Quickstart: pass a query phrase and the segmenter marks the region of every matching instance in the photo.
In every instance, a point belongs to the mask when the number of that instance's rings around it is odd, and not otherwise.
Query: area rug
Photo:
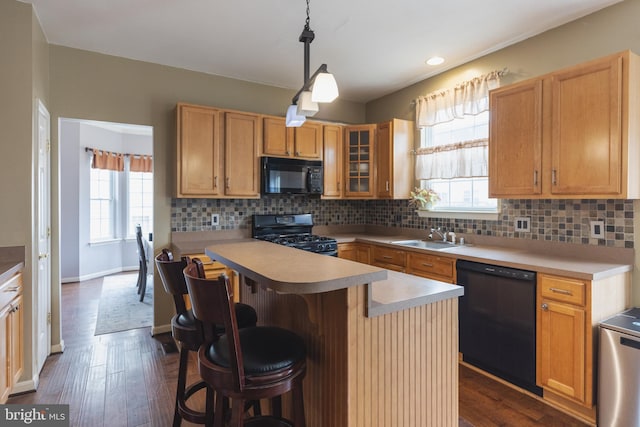
[[[153,276],[149,275],[144,301],[140,303],[137,291],[137,273],[133,274],[121,274],[104,277],[94,335],[98,335],[151,326],[153,319]]]

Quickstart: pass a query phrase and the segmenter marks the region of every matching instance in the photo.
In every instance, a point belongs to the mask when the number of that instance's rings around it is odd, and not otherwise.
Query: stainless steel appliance
[[[600,323],[598,391],[598,426],[621,427],[640,426],[640,308],[633,308],[604,320]]]
[[[263,194],[305,194],[320,195],[323,191],[323,170],[321,161],[312,161],[296,159],[268,157],[262,157],[261,163],[262,165],[261,189]]]
[[[462,260],[457,260],[457,284],[464,287],[464,296],[460,297],[459,308],[459,345],[464,361],[538,395],[542,396],[542,389],[536,385],[536,306],[536,272],[528,271]]]
[[[335,239],[329,237],[319,236],[312,234],[313,219],[311,214],[261,215],[257,214],[253,216],[252,236],[255,238],[316,253],[333,256],[337,256],[337,243]]]

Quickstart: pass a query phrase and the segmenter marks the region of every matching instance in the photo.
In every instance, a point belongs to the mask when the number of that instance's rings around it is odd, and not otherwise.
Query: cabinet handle
[[[432,267],[435,265],[427,263],[422,263],[422,266],[428,267]]]
[[[4,292],[15,292],[19,290],[19,287],[10,287],[6,289],[5,288]]]
[[[544,311],[548,311],[548,305],[547,303],[543,303],[541,306],[541,309]]]
[[[557,185],[557,176],[556,169],[552,169],[552,183],[553,185]]]
[[[300,152],[296,151],[295,154],[295,156],[300,156]]]
[[[565,295],[573,296],[573,294],[571,291],[563,289],[557,288],[549,288],[549,290],[555,293],[557,293]]]
[[[230,187],[230,179],[228,176],[226,179],[226,189],[229,189]]]
[[[287,156],[290,155],[290,151],[286,150],[288,151],[285,151],[285,153]]]
[[[214,176],[214,188],[217,188],[218,186],[218,177],[216,176]]]
[[[536,169],[534,172],[534,179],[533,183],[536,188],[538,184],[538,172]]]
[[[386,191],[389,191],[389,181],[386,181]]]
[[[383,258],[386,259],[394,259],[392,258],[394,257],[390,256],[383,255]]]

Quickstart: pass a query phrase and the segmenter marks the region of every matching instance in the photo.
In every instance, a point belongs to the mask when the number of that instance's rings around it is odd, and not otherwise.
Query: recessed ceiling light
[[[442,64],[444,62],[444,58],[437,56],[435,56],[430,58],[425,62],[429,65],[431,65],[433,66]]]

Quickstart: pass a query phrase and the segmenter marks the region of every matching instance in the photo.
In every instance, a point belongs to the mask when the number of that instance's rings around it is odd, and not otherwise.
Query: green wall
[[[57,121],[59,117],[86,119],[139,124],[153,126],[154,176],[154,246],[157,250],[170,245],[170,206],[175,184],[176,149],[175,108],[177,101],[283,116],[295,91],[287,90],[143,62],[58,46],[51,46],[50,69],[52,107],[52,144],[54,153],[58,152]],[[343,100],[338,100],[331,104],[322,106],[320,111],[314,118],[327,120],[360,123],[364,121],[364,105]],[[154,325],[168,325],[173,314],[173,304],[159,285],[154,290]]]
[[[366,121],[372,123],[383,121],[394,117],[412,120],[415,118],[415,108],[411,103],[419,96],[453,86],[457,83],[493,70],[501,70],[506,67],[509,71],[501,83],[506,84],[538,76],[559,69],[628,49],[640,54],[640,26],[638,22],[640,15],[640,0],[626,0],[617,4],[567,24],[475,60],[429,79],[419,82],[399,91],[367,103],[366,108]]]

